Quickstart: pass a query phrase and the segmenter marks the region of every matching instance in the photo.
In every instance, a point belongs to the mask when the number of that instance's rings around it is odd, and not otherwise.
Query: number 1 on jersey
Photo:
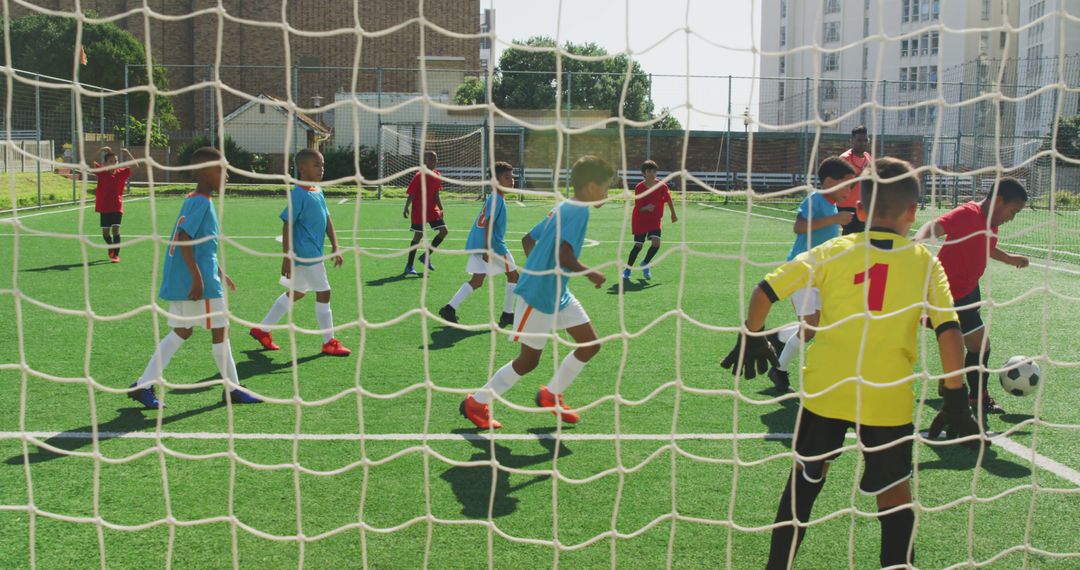
[[[865,282],[869,274],[869,283],[867,301],[868,309],[872,311],[883,311],[883,306],[889,267],[887,264],[877,263],[870,267],[868,271],[859,273],[854,276],[854,284],[858,285]]]

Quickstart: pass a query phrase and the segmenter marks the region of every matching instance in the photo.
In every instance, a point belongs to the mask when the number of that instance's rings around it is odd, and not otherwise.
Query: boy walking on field
[[[423,156],[424,166],[433,173],[428,175],[419,170],[412,179],[407,189],[407,196],[404,208],[404,217],[410,219],[413,236],[404,273],[408,275],[419,275],[414,269],[414,262],[417,252],[417,248],[424,234],[424,222],[438,232],[425,253],[421,253],[419,261],[427,266],[428,270],[435,271],[430,257],[447,236],[448,231],[444,218],[444,212],[440,197],[442,182],[441,175],[437,168],[437,154],[433,151],[425,151]]]
[[[540,387],[535,400],[538,406],[551,409],[566,423],[577,423],[581,418],[563,402],[563,394],[589,361],[600,351],[596,333],[585,310],[566,287],[571,274],[583,274],[598,289],[605,281],[603,274],[584,265],[579,260],[590,216],[590,206],[601,207],[615,170],[606,161],[594,156],[584,156],[574,164],[570,176],[575,198],[560,203],[521,240],[527,260],[515,291],[518,297],[514,320],[515,340],[521,343],[519,357],[499,369],[478,393],[467,396],[460,406],[461,413],[479,429],[499,429],[503,425],[492,418],[489,405],[496,396],[503,394],[538,365],[548,336],[565,329],[579,347],[565,357],[548,385]]]
[[[773,303],[809,286],[817,287],[822,297],[821,326],[816,343],[809,347],[803,375],[804,388],[794,442],[796,464],[783,491],[775,521],[767,569],[790,568],[804,534],[814,502],[823,487],[830,462],[838,456],[848,430],[854,428],[864,448],[865,466],[859,489],[877,499],[881,529],[881,566],[906,566],[914,563],[913,531],[914,522],[909,481],[912,469],[914,395],[911,383],[898,381],[910,377],[919,352],[917,344],[921,317],[926,314],[937,336],[944,374],[944,406],[929,428],[930,439],[945,431],[950,438],[981,433],[972,415],[960,370],[963,363],[963,341],[944,270],[931,251],[905,237],[915,220],[920,188],[910,163],[887,157],[874,163],[877,178],[890,181],[863,184],[857,214],[865,220],[869,230],[835,239],[798,256],[765,277],[752,293],[744,332],[721,365],[737,373],[743,368],[750,379],[776,358],[770,344],[760,334]]]
[[[139,379],[133,384],[128,396],[148,408],[165,407],[157,398],[152,383],[159,379],[176,352],[191,335],[196,325],[211,330],[213,356],[224,381],[223,398],[234,404],[254,404],[262,401],[244,390],[238,378],[227,335],[227,311],[223,298],[222,282],[235,292],[236,286],[219,268],[217,258],[218,221],[211,197],[215,189],[223,189],[226,178],[224,167],[220,163],[224,156],[213,147],[202,147],[192,154],[191,165],[206,164],[194,172],[197,182],[196,190],[186,197],[174,226],[165,260],[160,298],[169,301],[168,324],[174,329],[163,338]]]
[[[270,330],[288,311],[293,302],[300,300],[309,292],[314,291],[316,296],[315,311],[317,321],[322,334],[322,353],[334,356],[347,356],[352,353],[334,338],[332,312],[329,306],[331,291],[323,258],[326,238],[330,241],[334,266],[340,268],[343,264],[335,231],[322,190],[316,185],[324,176],[324,158],[320,152],[306,148],[296,154],[296,164],[301,182],[290,191],[290,207],[286,207],[279,216],[283,220],[282,243],[285,256],[282,261],[280,282],[287,290],[278,297],[258,327],[252,328],[249,333],[267,350],[280,350],[274,342]],[[290,246],[296,256],[295,264],[290,256]]]
[[[514,259],[506,244],[505,237],[507,218],[506,203],[502,188],[514,188],[513,166],[507,162],[495,162],[496,189],[486,199],[484,205],[468,235],[466,249],[471,252],[466,269],[472,276],[471,280],[463,284],[447,305],[441,308],[439,313],[442,318],[453,323],[459,322],[455,311],[471,294],[482,286],[486,276],[504,273],[507,279],[502,312],[498,326],[503,327],[513,324],[514,291],[519,277]]]
[[[103,166],[96,161],[93,164],[97,178],[97,184],[95,190],[95,211],[99,213],[101,229],[104,241],[111,246],[119,246],[121,239],[120,229],[123,215],[123,206],[122,202],[123,194],[126,184],[132,173],[131,168],[126,167],[120,168],[115,167],[119,161],[117,155],[113,153],[110,147],[106,146],[101,148]],[[110,247],[108,251],[108,256],[112,263],[120,263],[120,247]],[[136,160],[127,149],[122,147],[121,151],[130,162]]]
[[[661,243],[661,230],[665,204],[671,206],[671,222],[675,223],[677,219],[674,205],[667,184],[657,181],[658,166],[653,160],[646,160],[641,167],[644,179],[635,186],[635,204],[632,216],[632,230],[634,237],[634,245],[629,254],[627,265],[622,274],[624,280],[630,279],[632,268],[646,240],[652,243],[642,263],[643,276],[647,280],[651,279],[651,268],[649,264],[659,250]]]

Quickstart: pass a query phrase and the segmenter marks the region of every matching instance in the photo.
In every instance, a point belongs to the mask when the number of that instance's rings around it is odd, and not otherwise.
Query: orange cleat
[[[331,340],[322,345],[322,354],[345,357],[350,355],[352,351],[341,345],[341,343],[336,338],[332,338]]]
[[[571,408],[564,403],[562,395],[556,395],[550,392],[545,386],[541,386],[536,397],[536,402],[539,407],[548,408],[553,408],[552,412],[560,416],[563,421],[568,423],[575,424],[579,422],[580,418],[579,414],[571,412]],[[556,401],[559,409],[555,409],[556,407]]]
[[[275,351],[280,349],[280,347],[274,343],[270,332],[266,332],[258,328],[251,328],[249,334],[260,343],[265,350]]]
[[[459,408],[460,413],[478,428],[483,429],[500,429],[503,425],[491,417],[489,406],[476,401],[472,394],[468,394],[466,398],[461,404]]]

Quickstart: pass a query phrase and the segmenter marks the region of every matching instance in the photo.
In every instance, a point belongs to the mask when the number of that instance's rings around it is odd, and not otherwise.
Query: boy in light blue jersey
[[[448,304],[441,308],[438,314],[450,323],[458,323],[456,310],[473,292],[481,287],[487,275],[505,274],[507,279],[502,312],[499,321],[499,327],[513,325],[514,290],[519,276],[513,256],[506,245],[505,236],[507,220],[506,203],[502,189],[514,187],[513,165],[501,161],[495,163],[496,189],[487,198],[468,235],[466,247],[471,253],[465,270],[472,275],[471,279],[463,284]]]
[[[333,356],[347,356],[352,353],[334,338],[332,312],[329,304],[331,293],[323,257],[326,238],[330,240],[335,268],[343,265],[336,235],[323,193],[316,183],[322,180],[324,173],[324,159],[321,153],[312,149],[304,149],[296,154],[296,165],[301,182],[290,191],[290,204],[279,214],[283,224],[282,234],[283,258],[279,283],[287,289],[275,302],[259,326],[251,329],[250,334],[267,350],[280,350],[274,342],[270,330],[288,311],[293,302],[298,301],[311,291],[316,291],[316,319],[322,334],[322,353]],[[290,256],[290,247],[296,259],[295,264]]]
[[[801,202],[793,228],[796,238],[787,258],[787,262],[824,243],[841,235],[841,228],[850,222],[853,216],[852,212],[839,211],[837,204],[844,202],[856,186],[849,181],[859,175],[850,163],[834,155],[822,161],[817,169],[822,191],[813,191]],[[768,337],[778,354],[779,365],[769,370],[768,376],[778,391],[787,392],[790,388],[790,377],[787,369],[790,362],[799,351],[800,345],[799,324],[794,324],[784,328]],[[791,299],[797,315],[801,321],[810,327],[816,327],[820,321],[821,302],[819,291],[811,286],[792,293]],[[808,342],[814,338],[815,329],[802,326],[802,342]]]
[[[204,146],[193,153],[191,164],[207,164],[194,172],[197,182],[196,190],[186,197],[173,229],[168,246],[159,297],[170,302],[168,310],[168,323],[174,330],[163,338],[138,381],[132,384],[128,396],[148,408],[165,407],[156,397],[152,383],[158,380],[176,352],[191,335],[194,326],[203,326],[211,330],[213,356],[225,384],[222,399],[235,404],[262,403],[259,399],[241,389],[227,334],[227,311],[223,297],[222,280],[231,290],[236,291],[235,284],[220,270],[217,259],[218,220],[211,198],[214,189],[224,189],[223,184],[227,177],[220,163],[223,157],[219,150]]]
[[[572,274],[582,274],[599,289],[605,281],[604,275],[582,264],[579,260],[587,229],[591,206],[601,207],[615,170],[609,163],[595,156],[584,156],[575,163],[570,174],[575,197],[558,205],[521,240],[527,258],[524,271],[515,290],[518,297],[514,319],[515,341],[522,343],[519,357],[498,370],[479,392],[467,396],[459,408],[463,415],[480,429],[498,429],[502,424],[492,418],[489,405],[495,396],[502,395],[524,375],[536,368],[549,335],[565,329],[579,346],[563,360],[549,384],[540,388],[535,400],[538,406],[550,409],[566,423],[577,423],[580,417],[563,402],[563,394],[589,361],[599,352],[598,338],[584,309],[566,286]]]

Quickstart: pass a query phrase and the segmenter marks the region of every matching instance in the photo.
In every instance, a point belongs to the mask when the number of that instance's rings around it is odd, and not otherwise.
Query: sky
[[[741,117],[747,108],[756,115],[756,97],[750,77],[756,75],[754,47],[760,40],[760,0],[481,0],[481,8],[496,9],[496,60],[512,41],[540,35],[556,38],[560,44],[593,42],[612,52],[630,51],[646,72],[653,74],[653,99],[657,110],[667,106],[686,128],[697,130],[726,130],[728,123],[728,75],[735,76],[731,83],[732,130],[744,129]]]

